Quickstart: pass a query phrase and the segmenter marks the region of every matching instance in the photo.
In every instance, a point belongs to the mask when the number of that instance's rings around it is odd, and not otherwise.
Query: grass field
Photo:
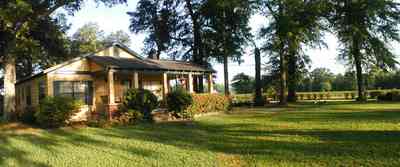
[[[0,125],[0,166],[146,166],[273,166],[400,166],[400,103],[371,104],[344,103],[330,103],[325,105],[298,104],[287,107],[249,108],[235,108],[233,113],[216,116],[203,117],[193,122],[181,123],[145,124],[129,127],[117,127],[105,129],[91,128],[68,128],[57,130],[41,130],[16,124]]]

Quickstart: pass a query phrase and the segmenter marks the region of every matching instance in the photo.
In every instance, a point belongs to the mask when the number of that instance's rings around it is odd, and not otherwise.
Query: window
[[[39,101],[40,101],[46,97],[45,86],[46,88],[45,82],[43,81],[39,81],[38,89],[39,91]]]
[[[92,105],[93,91],[92,85],[92,81],[54,81],[54,95],[56,96],[60,96],[71,97],[76,100],[80,100],[84,102],[84,103],[88,105]]]
[[[26,90],[25,89],[26,93],[26,103],[29,107],[32,103],[31,98],[31,88],[32,87],[28,86],[25,88]]]

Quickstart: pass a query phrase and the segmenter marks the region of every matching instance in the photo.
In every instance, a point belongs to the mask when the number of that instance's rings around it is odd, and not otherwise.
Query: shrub
[[[355,99],[356,95],[356,93],[352,92],[351,94],[350,92],[351,98],[351,99]]]
[[[33,107],[26,107],[24,110],[17,113],[18,114],[17,117],[18,121],[21,121],[23,123],[32,125],[36,123],[36,121],[35,114],[37,109],[36,109]]]
[[[329,92],[325,94],[327,100],[330,100],[332,96],[331,95]]]
[[[157,97],[151,91],[143,89],[129,89],[126,93],[124,97],[123,103],[124,107],[126,107],[129,111],[129,109],[138,111],[142,112],[143,116],[146,118],[150,118],[151,114],[151,111],[157,108],[159,104]]]
[[[381,101],[400,101],[400,92],[398,91],[392,91],[385,94],[381,94],[383,95],[378,96],[378,100]]]
[[[350,95],[351,97],[350,93],[344,93],[345,99],[350,99]]]
[[[324,98],[324,93],[319,93],[321,94],[318,94],[320,100],[323,100]]]
[[[375,99],[376,98],[379,96],[380,96],[384,93],[381,91],[371,91],[370,93],[370,97]]]
[[[182,89],[176,89],[168,94],[166,98],[167,106],[169,111],[174,113],[177,114],[184,112],[193,102],[193,99],[191,95],[186,91]]]
[[[68,120],[77,112],[79,112],[79,110],[83,103],[80,101],[73,100],[72,98],[64,97],[47,97],[40,102],[39,109],[35,114],[35,118],[37,123],[41,126],[47,128],[57,128],[66,125]]]
[[[313,95],[310,93],[306,94],[307,96],[307,100],[312,100],[313,99]]]
[[[119,113],[117,117],[114,118],[113,123],[119,125],[133,125],[137,123],[138,122],[143,119],[143,114],[141,112],[134,110],[130,109],[125,112],[123,112]]]
[[[313,98],[313,100],[317,100],[317,94],[314,93],[312,96]]]
[[[185,112],[189,115],[192,116],[196,114],[206,113],[211,112],[224,112],[229,110],[231,105],[230,100],[229,98],[223,95],[215,94],[196,94],[192,95],[193,99],[193,103],[189,106]]]
[[[299,94],[297,95],[299,100],[304,100],[304,94]]]

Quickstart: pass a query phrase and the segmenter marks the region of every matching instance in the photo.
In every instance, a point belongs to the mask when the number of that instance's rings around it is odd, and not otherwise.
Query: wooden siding
[[[26,107],[37,107],[39,104],[39,85],[40,81],[46,82],[46,78],[47,77],[43,76],[25,82],[20,84],[16,85],[16,99],[17,103],[16,110],[18,111],[22,111],[26,109],[28,108]],[[31,105],[28,105],[27,102],[28,102],[27,99],[28,94],[27,89],[29,89],[31,98]],[[47,88],[47,87],[46,83],[45,86],[45,92]]]
[[[118,47],[114,46],[110,47],[96,53],[97,56],[112,56],[126,58],[135,58],[135,56],[134,56],[122,49]]]

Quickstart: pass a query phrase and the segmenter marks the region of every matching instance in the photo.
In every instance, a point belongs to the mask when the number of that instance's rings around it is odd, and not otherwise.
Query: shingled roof
[[[49,72],[56,70],[64,66],[83,59],[88,59],[104,67],[109,67],[117,69],[136,70],[147,70],[170,71],[198,72],[214,73],[216,71],[211,68],[205,67],[193,63],[182,61],[162,60],[148,59],[144,58],[137,53],[130,49],[126,46],[122,44],[118,43],[114,43],[102,49],[101,49],[94,53],[89,53],[75,58],[60,64],[56,65],[41,72],[24,78],[17,81],[16,85],[17,84],[21,83],[36,77],[44,75]],[[119,47],[124,50],[133,56],[132,58],[127,58],[107,56],[98,56],[95,54],[104,49],[113,46]]]
[[[171,71],[182,71],[205,72],[214,72],[214,70],[210,68],[204,67],[193,63],[181,61],[162,60],[148,59],[126,58],[119,57],[103,56],[99,56],[94,55],[86,57],[90,60],[102,66],[109,67],[117,69],[136,70],[148,70]]]

